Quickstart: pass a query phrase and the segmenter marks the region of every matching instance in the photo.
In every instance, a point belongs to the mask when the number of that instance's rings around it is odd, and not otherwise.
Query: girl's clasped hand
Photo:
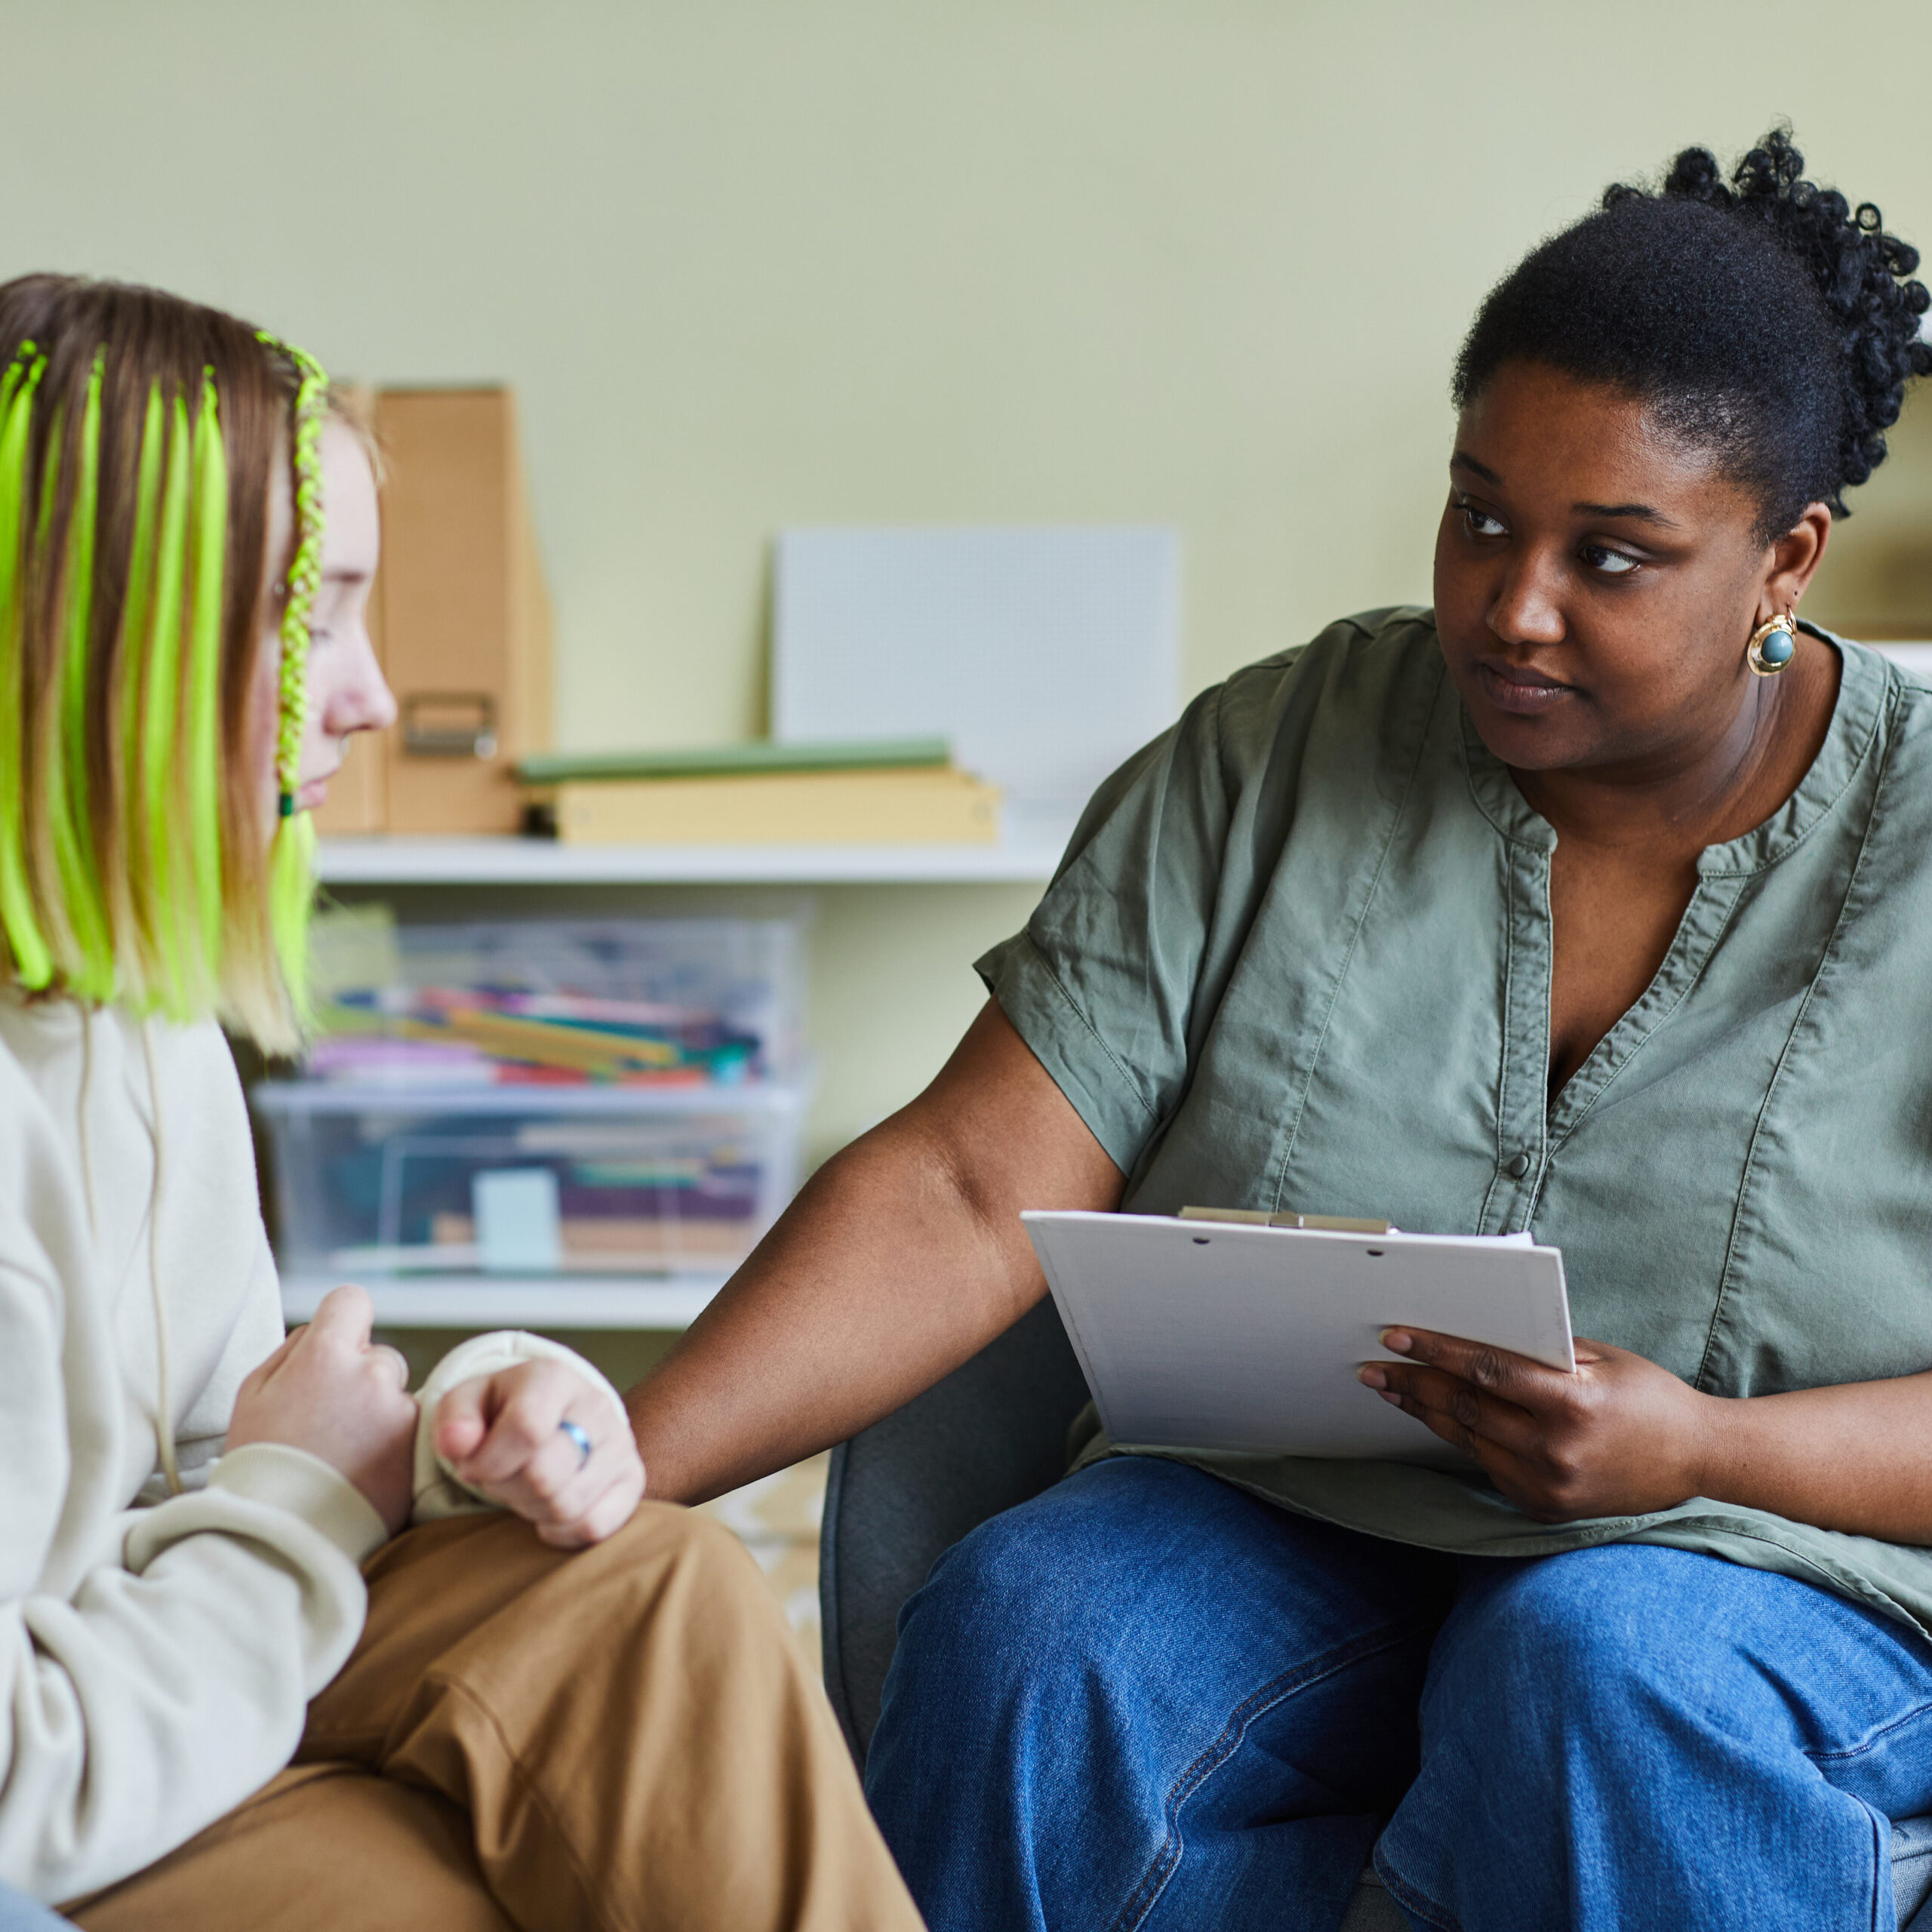
[[[407,1392],[408,1364],[396,1349],[372,1341],[373,1306],[365,1290],[344,1285],[325,1297],[309,1324],[297,1329],[244,1380],[226,1436],[229,1451],[257,1441],[282,1444],[313,1454],[348,1479],[374,1507],[392,1536],[407,1522],[412,1500],[413,1451],[419,1412]]]
[[[463,1382],[445,1394],[436,1407],[434,1443],[441,1463],[464,1484],[534,1524],[541,1540],[559,1548],[579,1548],[604,1540],[627,1522],[645,1492],[645,1472],[627,1417],[611,1396],[565,1361],[537,1359]]]
[[[644,1492],[645,1470],[626,1416],[607,1392],[566,1362],[542,1359],[470,1379],[449,1390],[436,1405],[434,1444],[445,1466],[466,1486],[532,1523],[541,1540],[561,1548],[582,1547],[604,1540],[628,1521]],[[251,1441],[275,1441],[306,1451],[337,1469],[370,1501],[392,1535],[406,1523],[411,1511],[419,1406],[407,1392],[408,1364],[396,1349],[372,1340],[373,1305],[363,1288],[343,1285],[325,1297],[309,1324],[296,1331],[244,1381],[228,1436],[231,1450]]]

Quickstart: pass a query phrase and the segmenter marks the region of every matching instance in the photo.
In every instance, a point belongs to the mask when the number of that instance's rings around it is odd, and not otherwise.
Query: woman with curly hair
[[[1173,1212],[1189,1201],[1391,1218],[1407,1229],[1537,1235],[1564,1251],[1580,1339],[1574,1376],[1438,1335],[1396,1331],[1361,1380],[1460,1451],[1461,1466],[1155,1452],[1090,1439],[1067,1478],[955,1545],[907,1605],[867,1771],[874,1810],[935,1929],[1336,1927],[1367,1857],[1418,1927],[1865,1928],[1894,1924],[1887,1822],[1932,1808],[1932,690],[1796,615],[1848,491],[1881,461],[1908,381],[1932,368],[1916,256],[1865,205],[1813,186],[1783,131],[1725,176],[1701,149],[1534,249],[1484,300],[1462,350],[1433,605],[1354,617],[1211,689],[1100,789],[1027,928],[979,962],[992,999],[931,1090],[823,1170],[750,1265],[630,1404],[658,1493],[701,1493],[852,1432],[971,1355],[1042,1294],[1022,1208]]]

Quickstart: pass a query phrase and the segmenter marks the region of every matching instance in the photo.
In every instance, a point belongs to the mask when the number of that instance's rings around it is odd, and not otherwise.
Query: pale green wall
[[[0,273],[49,265],[152,278],[270,321],[347,371],[383,380],[509,377],[523,395],[534,493],[561,623],[561,731],[569,744],[715,740],[758,727],[767,541],[792,519],[1171,520],[1184,531],[1190,686],[1354,608],[1425,595],[1446,431],[1445,369],[1472,303],[1528,242],[1690,139],[1734,149],[1786,112],[1821,170],[1932,241],[1925,97],[1932,18],[1921,5],[1512,4],[1233,4],[1232,0],[385,0],[368,5],[5,0],[0,6]],[[976,1000],[964,957],[1023,913],[1023,892],[832,894],[820,932],[816,1033],[838,1060],[814,1135],[820,1147],[915,1087]]]

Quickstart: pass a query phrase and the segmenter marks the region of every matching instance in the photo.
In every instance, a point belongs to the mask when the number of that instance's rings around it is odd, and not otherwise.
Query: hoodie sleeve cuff
[[[208,1487],[227,1491],[289,1512],[328,1538],[352,1562],[359,1565],[387,1540],[388,1532],[380,1514],[352,1483],[329,1464],[306,1451],[277,1442],[253,1442],[229,1452],[214,1466]]]

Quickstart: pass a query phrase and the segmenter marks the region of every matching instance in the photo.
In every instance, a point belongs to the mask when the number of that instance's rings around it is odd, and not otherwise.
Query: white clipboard
[[[1466,1458],[1355,1378],[1364,1361],[1393,1359],[1378,1338],[1391,1325],[1411,1324],[1503,1348],[1571,1373],[1575,1364],[1561,1251],[1525,1236],[1478,1237],[1342,1232],[1112,1213],[1027,1211],[1022,1215],[1109,1438],[1122,1444],[1399,1460],[1468,1468]]]

